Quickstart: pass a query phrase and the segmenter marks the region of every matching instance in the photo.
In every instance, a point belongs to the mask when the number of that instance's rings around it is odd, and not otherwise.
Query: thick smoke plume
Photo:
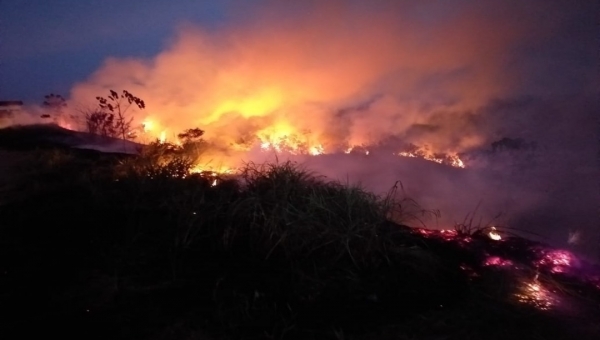
[[[590,120],[594,105],[587,98],[598,86],[590,72],[589,44],[595,40],[587,25],[593,25],[593,2],[539,1],[502,1],[305,1],[299,2],[267,1],[255,6],[236,4],[229,16],[236,22],[211,32],[192,24],[183,24],[163,52],[152,58],[107,59],[102,68],[72,89],[70,105],[87,106],[96,96],[125,89],[146,101],[147,110],[135,114],[137,126],[146,123],[145,139],[157,138],[164,133],[169,140],[185,129],[199,126],[207,132],[205,136],[219,151],[209,155],[210,161],[228,166],[266,157],[259,147],[287,143],[329,155],[316,157],[300,156],[294,158],[331,177],[361,181],[380,193],[400,178],[409,192],[429,208],[444,210],[445,224],[458,221],[483,201],[480,213],[489,218],[498,211],[513,214],[505,222],[533,224],[543,221],[534,231],[552,236],[554,241],[566,239],[566,228],[584,228],[589,233],[597,227],[588,219],[585,226],[552,226],[552,211],[563,209],[565,216],[572,207],[556,188],[591,187],[593,150],[579,137],[590,135],[588,126],[575,133],[549,123],[554,119],[573,125],[568,115]],[[428,145],[433,152],[465,155],[482,168],[496,166],[496,171],[458,170],[416,160],[406,161],[392,155],[404,144]],[[524,140],[536,146],[538,170],[526,170],[489,160],[491,143],[505,137]],[[588,190],[575,215],[591,217],[596,210],[588,202],[595,198]],[[374,154],[349,157],[342,152],[358,145]],[[575,168],[587,173],[576,186],[567,182]],[[567,112],[571,102],[577,102],[577,111]]]
[[[208,138],[228,143],[243,143],[255,135],[276,138],[286,135],[306,136],[310,144],[321,144],[325,150],[339,150],[354,145],[373,145],[390,136],[400,136],[419,144],[428,143],[439,149],[459,151],[479,145],[482,141],[471,113],[509,90],[516,80],[507,71],[513,48],[524,42],[521,32],[527,28],[525,23],[512,15],[480,6],[459,11],[445,5],[410,6],[379,2],[369,6],[333,1],[326,4],[309,3],[299,7],[292,13],[275,4],[269,11],[258,13],[255,20],[215,33],[204,32],[200,27],[185,24],[165,51],[151,59],[108,59],[102,68],[87,80],[73,89],[72,99],[83,104],[112,88],[125,89],[146,100],[148,109],[139,120],[149,119],[157,125],[156,131],[166,130],[168,136],[195,125],[205,128]]]

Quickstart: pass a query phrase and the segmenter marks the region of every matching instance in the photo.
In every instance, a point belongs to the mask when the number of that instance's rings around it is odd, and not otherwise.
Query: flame
[[[154,122],[150,120],[147,119],[142,122],[142,131],[145,133],[147,133],[153,130],[154,124]]]
[[[299,131],[288,122],[282,121],[259,131],[257,134],[260,144],[261,149],[266,150],[272,150],[279,153],[283,152],[287,152],[291,154],[304,154],[317,155],[324,154],[325,150],[322,143],[316,141],[312,141],[308,133]]]
[[[283,95],[279,89],[273,88],[268,88],[264,89],[258,89],[255,94],[237,99],[228,99],[218,105],[208,119],[210,121],[216,120],[224,114],[231,112],[239,112],[243,117],[247,118],[266,115],[280,107],[283,101]]]
[[[320,143],[319,145],[311,147],[309,151],[309,155],[310,154],[314,156],[324,154],[324,149],[322,145]]]
[[[438,154],[431,152],[427,146],[418,148],[412,151],[402,151],[397,154],[400,156],[414,158],[420,158],[441,164],[449,165],[453,167],[460,168],[465,168],[465,164],[456,153],[452,152],[448,153],[438,153]]]
[[[201,165],[197,165],[189,171],[191,172],[189,173],[196,174],[200,174],[200,173],[209,175],[210,176],[215,177],[219,175],[234,174],[235,170],[226,166],[217,166]]]
[[[517,36],[517,25],[506,25],[506,20],[486,20],[487,12],[475,15],[470,11],[446,17],[433,27],[399,3],[382,2],[365,13],[359,6],[343,6],[344,10],[334,11],[332,5],[319,2],[307,10],[294,11],[292,25],[271,11],[288,11],[287,7],[271,6],[263,13],[228,29],[209,30],[191,25],[180,28],[163,51],[149,58],[108,58],[96,72],[73,88],[69,100],[86,104],[110,88],[127,90],[146,101],[146,110],[128,112],[137,115],[135,123],[145,133],[140,136],[171,142],[161,131],[176,132],[198,127],[206,131],[204,138],[220,150],[239,152],[229,163],[232,167],[242,160],[248,161],[255,146],[271,151],[315,155],[349,152],[348,142],[368,145],[361,153],[375,155],[375,146],[390,138],[402,138],[406,142],[431,145],[431,151],[424,153],[400,153],[458,167],[466,166],[456,153],[482,145],[488,140],[466,112],[474,112],[513,88],[501,52],[511,51]],[[469,64],[468,76],[456,78],[450,70],[461,69]],[[422,87],[429,83],[432,75],[442,75],[429,90]],[[480,49],[482,40],[488,44],[486,49]],[[458,98],[451,101],[438,98]]]
[[[165,143],[166,139],[166,131],[162,131],[160,134],[159,141],[161,144]]]
[[[488,231],[488,236],[493,240],[498,241],[502,239],[501,235],[497,232],[496,228],[492,226],[490,229],[489,233]]]

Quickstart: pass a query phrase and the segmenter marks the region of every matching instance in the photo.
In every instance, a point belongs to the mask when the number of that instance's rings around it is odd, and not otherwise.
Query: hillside
[[[600,339],[596,317],[600,311],[600,269],[570,253],[513,235],[509,230],[467,221],[448,230],[437,231],[413,226],[416,203],[408,199],[398,200],[393,193],[379,197],[361,188],[328,181],[289,162],[273,164],[247,164],[236,177],[206,173],[192,174],[184,154],[161,149],[161,144],[146,145],[139,156],[84,150],[71,147],[115,145],[114,141],[97,139],[91,144],[88,135],[40,126],[0,131],[4,191],[0,214],[0,313],[5,316],[0,335],[4,340],[15,334],[24,339],[35,331],[91,339],[528,339]]]

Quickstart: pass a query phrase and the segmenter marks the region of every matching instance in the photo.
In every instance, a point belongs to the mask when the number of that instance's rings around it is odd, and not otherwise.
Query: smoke
[[[230,143],[247,134],[255,134],[268,127],[288,129],[287,134],[301,134],[307,131],[327,149],[342,144],[374,144],[386,137],[408,134],[416,143],[426,138],[428,143],[442,147],[460,149],[473,146],[479,141],[474,130],[464,124],[463,113],[475,109],[508,90],[512,83],[505,71],[507,52],[522,39],[518,33],[523,25],[509,16],[478,8],[428,16],[425,8],[392,2],[379,2],[367,7],[358,3],[334,2],[309,2],[292,13],[278,1],[255,15],[256,19],[216,33],[206,33],[200,26],[182,25],[176,37],[163,52],[151,59],[108,59],[102,67],[85,82],[74,87],[71,99],[82,104],[112,89],[126,89],[147,101],[148,111],[143,113],[173,134],[189,127],[201,126],[207,130],[207,138],[217,138]],[[433,126],[437,133],[421,135],[413,126]]]
[[[12,126],[26,125],[43,124],[53,123],[69,129],[75,128],[73,120],[67,117],[59,117],[54,115],[48,118],[41,117],[50,112],[47,109],[38,105],[26,105],[24,106],[10,110],[6,113],[0,114],[0,128],[4,128]]]
[[[240,161],[265,160],[259,144],[293,143],[323,149],[327,155],[316,157],[300,156],[293,158],[330,177],[358,181],[380,193],[402,179],[408,194],[428,208],[443,210],[445,228],[479,206],[478,213],[489,218],[500,212],[510,215],[503,221],[520,226],[545,222],[534,231],[547,235],[567,228],[550,223],[555,219],[568,224],[570,214],[591,217],[596,210],[589,204],[595,197],[588,188],[594,185],[593,148],[589,147],[590,125],[580,128],[581,118],[592,124],[590,114],[598,105],[588,100],[598,84],[589,71],[594,64],[589,46],[594,46],[593,1],[581,1],[575,5],[566,1],[430,1],[304,1],[300,2],[266,1],[232,7],[230,14],[232,22],[214,31],[189,23],[180,25],[178,32],[161,53],[152,58],[108,58],[100,69],[72,89],[70,105],[88,105],[96,96],[108,94],[108,89],[127,90],[145,101],[147,109],[135,114],[135,125],[152,121],[152,128],[145,132],[148,139],[164,133],[171,138],[186,128],[199,127],[206,131],[205,138],[217,147],[207,161],[234,166]],[[471,154],[474,168],[463,171],[420,160],[400,159],[381,146],[392,141],[428,146],[433,152]],[[489,144],[504,137],[519,138],[536,144],[537,163],[526,169],[501,163],[490,151]],[[369,157],[344,155],[341,150],[362,145],[373,151]],[[565,203],[565,195],[583,194],[580,207]],[[586,232],[591,232],[595,218],[584,221]],[[572,184],[575,168],[586,173]],[[562,208],[564,215],[547,213]]]

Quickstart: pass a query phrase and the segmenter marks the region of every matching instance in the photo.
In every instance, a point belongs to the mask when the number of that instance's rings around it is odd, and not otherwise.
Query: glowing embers
[[[501,233],[493,227],[473,228],[463,225],[457,225],[454,230],[442,230],[414,229],[414,233],[434,241],[433,245],[443,242],[458,250],[470,253],[474,257],[465,257],[459,268],[468,280],[478,283],[502,284],[501,295],[504,299],[507,295],[513,302],[544,311],[551,310],[562,311],[572,307],[573,297],[577,295],[581,297],[598,297],[600,293],[600,267],[589,263],[564,250],[552,249],[545,245],[516,236],[498,237]]]
[[[279,153],[300,154],[319,155],[324,154],[325,150],[322,144],[311,140],[309,131],[299,132],[289,124],[284,122],[281,122],[262,130],[257,133],[258,140],[260,141],[260,149],[267,151],[271,150]]]
[[[427,237],[438,237],[443,239],[447,241],[453,240],[458,236],[458,232],[455,230],[450,229],[436,230],[417,228],[417,232]]]
[[[487,258],[486,259],[483,264],[484,266],[505,267],[511,267],[514,265],[512,261],[507,259],[502,258],[498,256],[491,256]]]
[[[366,145],[362,144],[363,145],[355,145],[349,146],[345,149],[342,151],[346,154],[360,154],[367,155],[367,157],[370,153],[370,151],[368,150]]]
[[[490,227],[488,232],[487,233],[490,239],[497,241],[498,241],[502,239],[501,235],[499,234],[495,227],[491,226],[493,227]]]
[[[538,266],[543,267],[549,268],[549,271],[553,273],[563,273],[569,270],[571,267],[580,265],[578,261],[573,254],[567,251],[563,250],[553,250],[549,251],[545,250],[539,250],[542,254],[541,259],[537,261]]]
[[[212,167],[208,167],[196,166],[189,172],[192,174],[198,174],[202,177],[211,180],[211,187],[217,186],[222,180],[221,176],[226,175],[230,175],[234,173],[234,170],[229,168],[223,167],[216,168]]]
[[[428,144],[422,147],[418,147],[415,145],[411,144],[402,151],[397,154],[397,155],[405,157],[417,158],[421,158],[430,161],[459,168],[465,168],[465,164],[456,153],[435,153],[430,150]]]
[[[445,241],[454,241],[461,245],[461,246],[465,246],[473,240],[471,236],[461,233],[455,229],[448,229],[436,230],[419,228],[415,228],[416,232],[428,238],[432,237],[441,239]]]
[[[518,302],[530,305],[541,310],[549,310],[559,303],[558,297],[540,283],[537,275],[532,281],[526,281],[522,283],[520,287],[518,287],[518,292],[514,294]]]

